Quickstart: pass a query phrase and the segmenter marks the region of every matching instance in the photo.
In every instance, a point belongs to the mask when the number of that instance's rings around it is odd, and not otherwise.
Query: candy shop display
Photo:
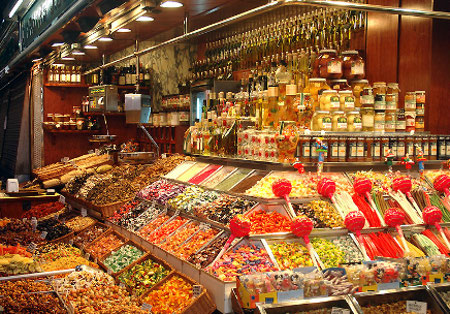
[[[77,232],[96,223],[96,220],[90,217],[86,217],[78,216],[65,222],[65,225],[75,232]]]
[[[112,252],[102,261],[105,266],[114,273],[118,272],[138,259],[145,253],[131,244],[127,244]]]
[[[118,223],[123,219],[127,219],[129,214],[130,215],[134,215],[132,213],[134,209],[139,203],[139,201],[135,200],[133,200],[126,203],[119,208],[108,220],[113,223]]]
[[[1,277],[39,272],[41,271],[40,265],[34,259],[30,257],[26,257],[19,254],[6,254],[0,256],[0,275]]]
[[[177,166],[171,171],[164,176],[165,177],[171,179],[175,179],[178,177],[192,166],[193,166],[195,162],[193,161],[185,161]]]
[[[191,178],[207,167],[207,164],[206,163],[196,162],[195,164],[180,175],[181,176],[176,177],[176,180],[184,182],[188,182]]]
[[[293,205],[296,209],[298,215],[305,215],[311,219],[317,228],[329,228],[344,227],[344,222],[341,216],[337,212],[333,205],[326,201],[322,200],[315,200],[310,202],[306,205]]]
[[[59,221],[58,219],[54,218],[48,218],[50,219],[43,220],[38,222],[37,227],[38,230],[44,233],[45,232],[46,233],[45,238],[46,239],[50,241],[53,240],[60,238],[72,232],[72,230],[67,226]]]
[[[214,189],[220,190],[223,191],[227,191],[231,189],[231,188],[242,180],[253,171],[250,169],[239,168],[231,174],[225,179],[215,186],[214,185]]]
[[[398,243],[391,234],[383,232],[375,232],[377,233],[363,234],[364,245],[368,256],[372,260],[376,257],[383,257],[400,258],[404,256],[404,251]]]
[[[291,219],[275,211],[273,212],[267,212],[259,209],[255,210],[249,214],[247,216],[251,222],[251,234],[260,234],[280,232],[290,232],[291,228],[290,225]]]
[[[158,229],[151,234],[150,235],[146,240],[152,243],[157,244],[158,244],[164,241],[168,235],[169,235],[181,226],[185,224],[188,220],[185,218],[179,216],[177,217],[176,217],[172,220],[167,222]]]
[[[345,252],[340,248],[333,243],[333,242],[323,238],[312,238],[311,242],[320,259],[323,263],[325,268],[338,267],[342,263],[346,263],[345,256]]]
[[[155,201],[162,205],[166,205],[167,201],[175,197],[184,191],[186,187],[184,185],[171,183],[165,180],[158,180],[138,192],[137,196],[144,199]]]
[[[174,250],[173,253],[185,260],[191,256],[191,254],[196,252],[216,236],[219,232],[218,230],[204,226],[202,226],[199,231],[192,236],[192,237],[179,247]]]
[[[83,248],[87,245],[94,241],[96,239],[108,229],[108,227],[104,225],[100,224],[96,224],[90,227],[89,227],[77,234],[73,237],[73,241],[74,245],[79,246],[77,247]]]
[[[224,166],[218,170],[210,177],[201,183],[201,185],[206,187],[208,188],[212,188],[214,187],[221,182],[231,173],[237,168],[229,166],[228,166]]]
[[[279,267],[283,270],[287,269],[291,269],[303,267],[314,266],[308,251],[305,246],[298,242],[286,242],[283,241],[270,244],[268,244],[276,260]]]
[[[110,234],[104,236],[95,241],[92,245],[86,247],[86,251],[91,254],[92,258],[99,258],[110,252],[115,249],[124,244],[124,241],[120,238],[114,233],[110,233]]]
[[[187,281],[181,277],[175,274],[156,289],[153,290],[143,297],[143,302],[152,306],[152,313],[158,313],[165,314],[180,313],[194,301],[192,285]]]
[[[85,258],[84,258],[82,253],[79,249],[67,244],[57,243],[59,244],[51,244],[38,248],[38,252],[34,253],[38,256],[39,262],[44,272],[45,271],[54,271],[58,270],[74,268],[79,265],[87,265],[95,268],[99,268],[96,264],[91,262]]]
[[[195,214],[199,217],[203,217],[222,224],[227,225],[233,217],[239,214],[244,214],[256,205],[256,202],[241,198],[231,196],[227,195],[222,195],[212,202],[206,202],[201,206],[194,209]]]
[[[1,219],[2,225],[0,228],[0,243],[4,245],[16,246],[17,245],[26,246],[33,242],[33,243],[37,244],[46,241],[40,237],[41,233],[39,232],[33,232],[33,228],[30,220],[25,221],[17,219],[11,218],[13,219]]]
[[[169,201],[169,205],[174,209],[182,210],[187,213],[191,213],[198,207],[206,203],[212,202],[221,196],[220,194],[214,191],[206,191],[200,187],[194,186],[190,186],[185,189],[185,191]]]
[[[204,268],[211,264],[217,256],[224,246],[228,238],[228,235],[221,235],[215,239],[209,244],[205,247],[189,257],[188,261],[200,268]]]
[[[277,270],[266,251],[260,243],[252,242],[250,243],[241,243],[231,249],[227,252],[214,264],[209,266],[211,273],[223,281],[233,281],[235,276],[258,272],[265,272]]]
[[[165,239],[163,243],[161,243],[159,247],[167,251],[172,253],[178,249],[181,244],[186,241],[189,237],[197,232],[200,228],[200,224],[196,222],[190,222],[188,223],[182,227],[178,228],[174,233]]]
[[[123,283],[127,288],[131,289],[132,293],[138,296],[142,295],[146,291],[151,288],[163,279],[170,273],[170,269],[165,268],[164,266],[148,257],[147,259],[137,264],[120,274],[118,278],[119,282]]]
[[[89,287],[97,287],[114,285],[114,278],[107,274],[101,271],[83,270],[73,272],[62,278],[55,280],[54,284],[55,290],[64,295],[69,291],[81,289],[85,289]]]
[[[143,202],[138,206],[140,206],[142,210],[146,210],[136,217],[128,219],[123,224],[125,228],[131,231],[135,231],[138,230],[147,224],[155,218],[161,213],[161,209],[156,206]]]
[[[189,183],[194,184],[200,184],[205,180],[207,179],[217,171],[221,166],[219,165],[210,164],[205,168],[189,180],[188,181]]]
[[[166,214],[160,214],[160,215],[151,221],[137,232],[138,235],[147,240],[150,236],[159,226],[163,224],[170,219],[170,216]]]
[[[338,248],[342,251],[344,252],[344,254],[343,258],[345,263],[356,263],[360,262],[364,260],[364,257],[360,250],[356,245],[354,241],[348,235],[346,236],[340,236],[332,239],[331,242]]]

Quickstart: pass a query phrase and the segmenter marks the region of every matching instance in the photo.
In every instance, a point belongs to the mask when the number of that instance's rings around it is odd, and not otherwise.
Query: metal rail
[[[412,16],[430,18],[446,19],[450,20],[450,13],[441,11],[434,11],[410,9],[386,6],[355,3],[343,1],[307,0],[280,0],[278,1],[272,1],[264,5],[233,16],[201,28],[144,49],[92,69],[83,73],[83,75],[87,75],[102,69],[131,59],[151,52],[162,47],[180,42],[200,36],[212,31],[216,30],[239,21],[250,18],[283,6],[300,5],[306,6],[329,7],[350,10],[354,10],[372,12],[378,12],[399,15]]]

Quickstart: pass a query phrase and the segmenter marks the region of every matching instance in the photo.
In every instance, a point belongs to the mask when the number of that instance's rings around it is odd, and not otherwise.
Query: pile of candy
[[[228,238],[226,235],[222,235],[214,240],[207,246],[198,252],[194,254],[189,257],[188,261],[199,267],[203,268],[207,266],[214,260],[221,250],[225,244]]]
[[[291,230],[290,223],[291,225],[291,219],[275,211],[273,212],[267,212],[263,210],[258,209],[246,216],[251,222],[251,234],[260,234],[282,232],[290,232]]]
[[[184,191],[186,187],[180,184],[171,183],[165,180],[158,180],[141,190],[137,195],[139,197],[144,199],[157,201],[159,204],[166,205],[167,201],[175,197]]]
[[[97,268],[99,266],[95,264],[86,259],[82,255],[82,253],[79,249],[67,244],[58,243],[56,244],[48,244],[42,247],[38,248],[38,251],[34,253],[37,255],[42,268],[45,271],[54,271],[58,270],[74,268],[79,265],[86,265]]]
[[[65,222],[66,226],[73,230],[73,231],[77,232],[83,229],[96,223],[96,220],[90,217],[86,217],[78,216]]]
[[[403,250],[400,246],[395,240],[391,234],[383,232],[376,232],[378,233],[363,234],[364,245],[366,250],[367,255],[373,260],[377,256],[396,258],[400,258],[404,256]]]
[[[364,259],[363,255],[360,250],[356,245],[354,241],[348,236],[342,236],[332,239],[332,243],[342,251],[344,252],[344,256],[343,257],[346,263],[357,263],[363,261]]]
[[[38,244],[45,240],[40,237],[40,233],[33,232],[33,228],[30,220],[23,221],[18,219],[4,219],[0,220],[2,223],[0,229],[0,242],[1,244],[14,246],[18,244],[25,246],[28,246],[32,242]]]
[[[46,232],[47,233],[45,237],[45,239],[49,240],[49,241],[57,239],[62,237],[72,232],[72,230],[67,226],[59,221],[58,219],[54,218],[48,218],[50,219],[43,220],[38,223],[37,228],[39,230],[42,232]]]
[[[117,250],[113,252],[103,260],[103,264],[114,273],[118,272],[138,259],[144,255],[144,252],[143,252],[134,246],[128,244],[121,247]]]
[[[183,211],[187,213],[192,213],[198,207],[206,203],[212,202],[219,198],[220,194],[214,191],[206,191],[199,187],[195,186],[190,186],[185,189],[184,193],[179,194],[176,198],[169,200],[169,203],[172,208]]]
[[[162,214],[143,227],[138,231],[138,235],[147,240],[148,240],[150,236],[157,228],[171,218],[166,214]]]
[[[303,267],[314,266],[310,256],[308,251],[305,246],[304,246],[298,242],[286,242],[282,241],[284,242],[274,243],[269,245],[270,248],[279,266],[283,270]]]
[[[243,214],[250,210],[254,205],[255,207],[256,202],[247,200],[242,198],[238,198],[227,195],[221,195],[219,198],[212,202],[206,203],[201,206],[197,207],[194,212],[197,216],[207,218],[214,221],[218,222],[224,225],[228,224],[232,218],[238,214]]]
[[[49,215],[57,212],[63,209],[65,205],[57,201],[55,202],[44,203],[32,206],[30,210],[25,212],[22,216],[22,218],[25,218],[30,219],[34,217],[38,219]]]
[[[160,213],[160,209],[151,205],[152,204],[145,204],[144,206],[144,202],[139,205],[139,206],[143,206],[143,208],[147,208],[144,212],[135,218],[133,218],[129,219],[127,223],[124,224],[126,229],[131,230],[129,231],[134,231],[138,230],[147,224],[156,217]]]
[[[185,223],[187,222],[187,219],[180,216],[179,216],[174,219],[169,222],[168,222],[162,226],[150,235],[146,240],[152,243],[157,244],[158,244],[165,240],[168,235],[169,235]]]
[[[345,263],[345,252],[338,247],[333,244],[332,242],[322,238],[312,238],[311,242],[314,248],[325,267],[325,268],[338,267],[341,263]]]
[[[115,212],[108,220],[113,223],[117,223],[126,215],[136,207],[139,203],[139,202],[134,200],[126,203]]]
[[[63,278],[54,281],[56,290],[64,296],[68,291],[87,288],[93,286],[101,286],[114,285],[114,278],[107,274],[101,271],[88,271],[85,270],[81,271],[76,271],[69,274]]]
[[[211,228],[207,227],[203,227],[188,241],[178,248],[173,251],[178,256],[183,259],[187,259],[190,255],[196,252],[204,245],[218,234],[218,230]]]
[[[172,253],[178,249],[181,244],[185,241],[192,235],[199,230],[200,226],[199,223],[195,222],[190,222],[183,226],[184,227],[179,228],[160,245],[160,248]]]
[[[170,273],[170,270],[165,268],[165,267],[149,258],[142,262],[135,265],[121,274],[118,278],[119,281],[123,283],[129,288],[130,288],[135,295],[139,296],[162,280],[164,278]]]
[[[86,251],[90,253],[90,255],[94,258],[99,258],[101,257],[124,244],[124,241],[115,234],[113,233],[112,233],[100,238],[95,242],[91,245],[86,248]]]
[[[390,313],[407,313],[406,301],[399,301],[397,302],[385,303],[378,305],[371,305],[371,304],[364,306],[362,306],[362,310],[363,310],[365,314],[369,314]],[[427,314],[432,314],[432,310],[428,309],[426,311]]]

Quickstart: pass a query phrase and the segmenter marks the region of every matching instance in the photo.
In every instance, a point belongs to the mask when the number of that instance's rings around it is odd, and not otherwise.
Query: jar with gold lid
[[[395,132],[396,130],[396,112],[394,111],[386,111],[385,118],[385,132]]]
[[[359,111],[351,111],[347,113],[347,130],[350,132],[358,132],[362,131],[362,126],[361,115]]]
[[[384,82],[375,82],[373,85],[374,102],[374,106],[375,110],[385,110],[386,108],[386,99],[385,101],[386,95],[386,83]]]
[[[319,99],[320,105],[320,110],[332,111],[339,110],[340,106],[340,100],[338,94],[336,90],[324,90],[321,95]]]
[[[344,111],[336,111],[332,113],[332,131],[337,132],[342,132],[347,131],[348,126],[347,123],[347,118]]]
[[[362,107],[360,113],[361,111],[362,129],[364,131],[374,131],[375,123],[375,112],[373,107]]]
[[[373,93],[373,89],[370,87],[365,87],[362,92],[361,95],[361,104],[362,108],[367,107],[374,109],[374,103],[375,101]]]
[[[404,107],[405,111],[416,111],[416,96],[415,92],[406,92],[404,101]]]
[[[374,131],[377,132],[383,132],[385,129],[385,112],[383,111],[375,111],[374,122]]]
[[[331,131],[332,127],[332,118],[329,111],[325,111],[319,110],[314,113],[313,120],[313,130],[316,131],[320,131],[322,130],[327,131]]]
[[[364,79],[360,80],[355,80],[351,82],[352,90],[353,90],[353,94],[355,97],[355,107],[361,107],[361,103],[360,98],[362,92],[365,87],[370,87],[368,80]]]
[[[364,66],[365,64],[363,58],[359,56],[358,51],[354,50],[350,50],[342,52],[343,66],[343,75],[346,79],[350,80],[359,79],[363,79],[365,75],[365,71]]]
[[[337,56],[337,51],[333,49],[324,49],[319,52],[319,57],[315,61],[313,69],[313,76],[325,78],[330,79],[338,79],[342,77],[342,62],[341,58]]]
[[[353,92],[350,90],[344,90],[339,92],[340,102],[340,110],[342,110],[346,112],[351,111],[353,111],[355,108],[355,97],[353,96]]]

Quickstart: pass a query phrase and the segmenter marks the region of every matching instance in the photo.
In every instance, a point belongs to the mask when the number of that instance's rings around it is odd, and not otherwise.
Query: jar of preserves
[[[322,78],[313,78],[309,79],[307,84],[304,90],[304,93],[309,93],[312,98],[314,103],[314,107],[316,110],[319,106],[319,95],[321,95],[324,90],[328,90],[332,89],[327,85],[326,80],[326,79]]]
[[[415,92],[406,92],[405,97],[405,103],[404,107],[405,111],[415,111],[416,109],[416,99]]]
[[[374,131],[375,123],[375,112],[373,107],[363,107],[361,110],[362,130],[365,131]]]
[[[423,132],[425,127],[425,123],[424,118],[423,116],[417,116],[415,120],[415,128],[416,132]]]
[[[416,98],[416,104],[418,103],[425,104],[425,91],[417,91],[415,92]]]
[[[332,113],[332,131],[336,132],[340,132],[347,131],[348,126],[347,123],[347,118],[344,111],[336,111]]]
[[[362,92],[361,95],[361,107],[365,107],[374,108],[374,100],[373,89],[370,87],[365,87]]]
[[[397,103],[396,99],[397,95],[393,94],[386,94],[385,100],[386,102],[386,112],[393,112],[395,113],[397,109]]]
[[[354,50],[350,50],[342,52],[343,68],[343,74],[345,78],[349,80],[358,79],[363,79],[365,75],[365,71],[364,66],[365,64],[363,58],[359,56],[358,51]]]
[[[339,161],[339,138],[337,137],[329,137],[328,140],[329,150],[328,161],[330,162],[334,162]]]
[[[417,91],[415,92],[416,96],[416,112],[417,116],[424,116],[425,114],[425,91]]]
[[[355,137],[349,137],[347,140],[347,161],[352,162],[357,161],[357,138]]]
[[[406,123],[405,110],[401,108],[397,111],[396,130],[396,132],[405,132],[406,130]]]
[[[405,111],[406,129],[405,131],[407,132],[414,131],[415,129],[415,122],[416,116],[415,111]]]
[[[362,92],[365,87],[370,87],[368,80],[364,79],[360,80],[355,80],[351,82],[352,90],[353,90],[353,94],[355,97],[355,106],[357,107],[361,107],[360,97]]]
[[[352,111],[355,109],[355,98],[351,90],[344,90],[339,92],[340,102],[340,110],[347,112]]]
[[[324,49],[319,52],[319,57],[315,60],[313,72],[313,76],[331,79],[338,79],[342,77],[342,60],[337,55],[336,50],[332,49]]]
[[[319,99],[320,105],[320,110],[331,111],[339,110],[340,106],[340,100],[338,94],[336,90],[324,90],[322,94]]]
[[[396,116],[395,112],[391,111],[386,111],[385,118],[385,132],[395,132],[396,130]]]
[[[377,132],[383,132],[385,129],[385,112],[383,111],[375,111],[374,122],[374,131]]]
[[[386,95],[386,83],[384,82],[375,82],[373,86],[373,92],[375,101],[374,106],[375,110],[385,110],[386,108],[386,99],[385,101]]]
[[[322,111],[320,110],[315,112],[313,119],[313,130],[316,131],[320,131],[322,130],[327,131],[331,131],[332,127],[332,119],[329,111]]]
[[[359,111],[352,111],[347,113],[347,130],[350,132],[358,132],[362,131],[362,126],[361,115]]]
[[[386,93],[389,94],[393,94],[398,95],[400,91],[399,86],[399,84],[397,83],[389,83],[388,82],[387,87]]]
[[[350,85],[349,86],[346,79],[337,79],[335,80],[330,80],[330,85],[332,89],[340,91],[344,90],[348,90],[351,91],[352,89]]]

